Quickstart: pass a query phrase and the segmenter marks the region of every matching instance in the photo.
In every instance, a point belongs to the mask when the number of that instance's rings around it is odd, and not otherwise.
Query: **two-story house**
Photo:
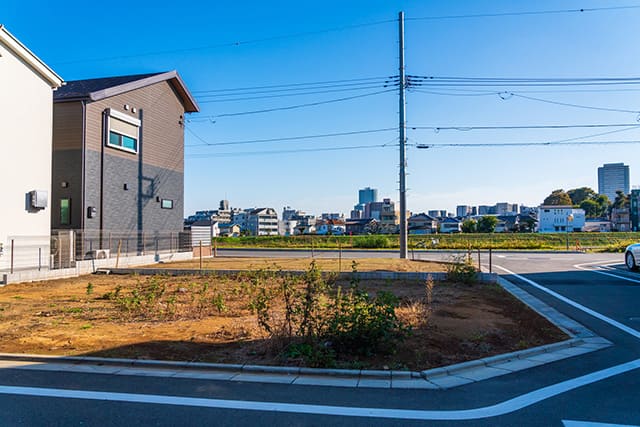
[[[156,246],[161,235],[160,245],[173,245],[183,225],[184,179],[184,136],[185,114],[199,111],[197,103],[176,71],[167,72],[72,81],[55,93],[53,112],[53,178],[51,200],[51,225],[54,230],[76,229],[78,254],[85,257],[94,249],[115,249],[126,239],[128,249],[141,253],[147,244],[146,239],[155,237]]]

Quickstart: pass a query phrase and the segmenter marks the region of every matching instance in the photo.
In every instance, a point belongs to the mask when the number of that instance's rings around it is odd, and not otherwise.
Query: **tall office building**
[[[363,204],[377,202],[378,193],[377,189],[376,189],[368,187],[359,190],[359,204]]]
[[[373,203],[377,202],[378,194],[378,189],[367,187],[359,190],[358,204],[354,206],[354,210],[360,211],[364,213],[365,207],[368,203]]]
[[[622,163],[613,163],[609,164],[605,164],[601,167],[598,168],[598,193],[606,195],[612,203],[615,199],[616,195],[616,191],[621,190],[626,194],[630,194],[629,166],[625,165]]]

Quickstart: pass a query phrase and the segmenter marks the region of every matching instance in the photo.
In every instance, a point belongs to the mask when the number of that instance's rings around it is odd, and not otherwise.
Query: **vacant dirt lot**
[[[307,270],[312,258],[249,258],[227,257],[211,257],[202,259],[202,268],[208,270],[247,270],[270,269],[295,270]],[[433,272],[446,272],[446,264],[426,261],[415,261],[404,259],[374,258],[360,258],[356,260],[358,271],[383,271],[416,272],[426,271]],[[338,271],[347,272],[352,271],[352,263],[354,259],[343,258],[340,262],[339,258],[325,258],[317,257],[313,259],[322,271]],[[156,268],[200,269],[200,262],[197,258],[193,260],[156,264],[152,266]]]
[[[282,349],[259,325],[255,314],[250,308],[252,287],[257,276],[220,277],[206,276],[185,277],[92,275],[77,278],[37,283],[8,285],[0,289],[0,352],[60,355],[78,355],[251,364],[303,364],[302,360],[282,355]],[[359,285],[372,295],[380,291],[390,291],[400,298],[398,317],[412,326],[412,334],[400,344],[394,354],[340,357],[336,361],[338,367],[393,369],[424,369],[554,342],[565,338],[562,333],[496,285],[434,283],[429,307],[421,306],[425,301],[425,283],[380,281],[364,281]],[[308,267],[309,260],[303,260],[300,269]],[[250,260],[254,268],[258,268],[257,260]],[[347,288],[350,283],[335,284]],[[364,272],[363,262],[357,268]]]

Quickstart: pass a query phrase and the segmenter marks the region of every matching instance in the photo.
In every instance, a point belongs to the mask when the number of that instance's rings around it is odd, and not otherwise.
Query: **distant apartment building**
[[[459,217],[467,217],[473,215],[473,209],[471,206],[465,205],[458,205],[456,208],[456,216]]]
[[[627,232],[632,230],[632,225],[630,217],[630,208],[613,208],[611,211],[610,219],[612,231]]]
[[[582,209],[576,209],[571,206],[555,205],[541,205],[538,210],[538,232],[544,233],[551,232],[565,232],[582,231],[585,225],[585,211]]]
[[[189,225],[194,223],[198,221],[209,220],[223,224],[231,222],[233,214],[232,210],[229,208],[229,204],[228,200],[221,200],[219,205],[219,209],[215,210],[204,210],[196,211],[194,215],[191,215],[185,219],[185,225]]]
[[[482,205],[478,206],[478,215],[497,215],[497,210],[496,205],[488,206],[490,205]]]
[[[495,207],[494,205],[496,215],[516,215],[518,212],[518,205],[505,202],[499,202],[501,203],[496,203]]]
[[[606,195],[612,203],[615,199],[616,195],[616,191],[623,191],[624,195],[629,194],[630,190],[629,166],[625,165],[622,163],[612,163],[610,164],[605,164],[601,167],[598,168],[598,193]]]
[[[344,222],[344,215],[341,213],[322,213],[321,215],[321,219],[326,220],[343,220]]]
[[[278,218],[275,209],[271,208],[257,208],[255,209],[251,209],[245,210],[245,215],[242,217],[245,225],[244,229],[248,230],[249,233],[254,236],[261,236],[278,235]]]
[[[292,209],[291,207],[283,207],[282,219],[278,223],[278,234],[286,236],[312,233],[315,229],[315,216],[306,214],[304,211]]]
[[[430,216],[435,218],[446,217],[448,216],[446,210],[428,210],[427,214]]]

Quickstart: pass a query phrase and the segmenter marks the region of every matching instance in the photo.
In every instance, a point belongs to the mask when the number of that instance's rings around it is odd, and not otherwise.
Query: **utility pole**
[[[400,165],[399,170],[400,228],[399,232],[400,238],[400,259],[407,259],[407,244],[406,189],[406,147],[405,98],[405,92],[406,80],[404,58],[404,11],[399,12],[399,161]]]

